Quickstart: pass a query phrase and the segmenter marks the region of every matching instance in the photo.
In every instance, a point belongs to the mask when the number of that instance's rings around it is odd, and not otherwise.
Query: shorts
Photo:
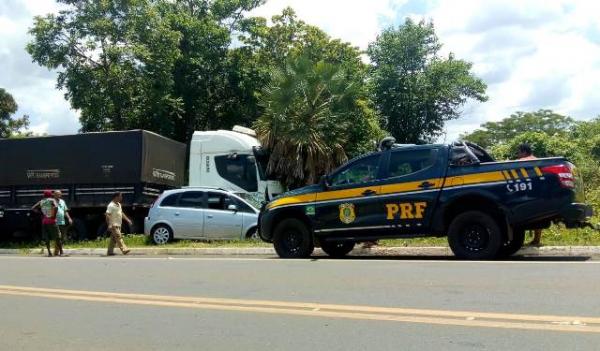
[[[43,224],[42,227],[42,237],[44,241],[55,240],[59,239],[60,237],[60,232],[58,226],[55,224]]]

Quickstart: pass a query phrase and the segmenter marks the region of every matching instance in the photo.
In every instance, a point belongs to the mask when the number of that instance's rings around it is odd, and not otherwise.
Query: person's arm
[[[69,225],[72,225],[73,223],[73,221],[68,211],[65,211],[65,215],[68,221]]]
[[[105,213],[105,220],[108,228],[110,228],[110,217],[112,210],[112,208],[110,204],[109,204]]]
[[[128,218],[124,212],[122,214],[124,219],[127,221],[130,226],[132,223],[132,221]]]
[[[31,207],[31,211],[32,210],[36,211],[39,207],[40,209],[40,204],[42,200],[39,201]]]
[[[50,217],[55,219],[57,214],[58,208],[56,202],[52,202],[53,206],[52,213],[52,217]]]

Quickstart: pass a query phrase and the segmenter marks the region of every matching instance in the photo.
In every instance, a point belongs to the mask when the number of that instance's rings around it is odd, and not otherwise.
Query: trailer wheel
[[[75,241],[82,240],[87,238],[87,230],[85,224],[81,219],[75,218],[74,217],[72,225],[69,226],[67,230],[66,235],[68,240]]]
[[[448,241],[451,248],[456,257],[464,259],[480,260],[491,259],[495,258],[501,248],[503,240],[502,232],[496,221],[489,214],[479,211],[467,211],[456,216],[449,226],[448,235]]]
[[[151,232],[150,235],[152,242],[156,245],[164,245],[173,239],[173,232],[169,226],[163,224],[159,224],[154,227]]]

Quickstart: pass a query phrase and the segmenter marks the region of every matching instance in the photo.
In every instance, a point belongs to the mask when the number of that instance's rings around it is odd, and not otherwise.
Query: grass
[[[556,225],[543,231],[542,240],[543,245],[548,246],[600,246],[600,231],[594,230],[589,228],[577,229],[567,229],[561,226]],[[233,247],[237,248],[252,247],[270,247],[273,245],[261,241],[247,240],[243,241],[239,240],[227,241],[204,241],[178,240],[159,247],[176,248],[210,248]],[[448,246],[446,237],[438,238],[427,237],[429,238],[398,239],[382,240],[378,243],[385,247],[415,247],[438,246]],[[91,240],[72,242],[67,242],[64,248],[106,248],[108,245],[108,238],[102,238],[95,240]],[[150,247],[157,247],[150,242],[149,238],[143,235],[135,234],[124,236],[126,245],[133,248]],[[33,250],[42,248],[44,246],[39,242],[9,242],[7,243],[0,243],[0,248],[18,249],[25,253]],[[532,241],[532,233],[527,233],[526,242]]]

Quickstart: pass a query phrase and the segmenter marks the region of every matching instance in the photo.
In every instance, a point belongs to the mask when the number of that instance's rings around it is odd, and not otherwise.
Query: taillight
[[[560,164],[558,165],[549,166],[541,168],[543,173],[554,174],[558,177],[561,187],[571,189],[575,188],[575,181],[572,169],[568,165],[564,164]]]

